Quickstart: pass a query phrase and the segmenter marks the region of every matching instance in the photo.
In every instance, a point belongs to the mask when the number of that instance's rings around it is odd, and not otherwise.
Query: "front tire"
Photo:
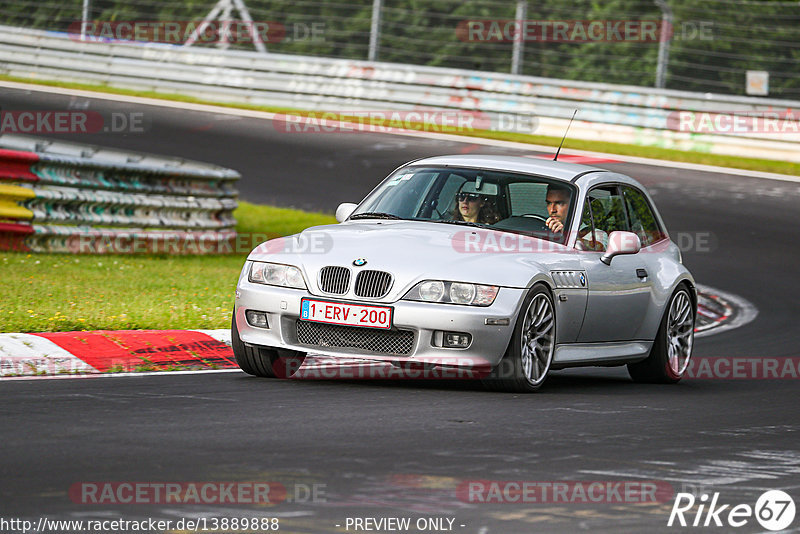
[[[290,378],[302,365],[306,355],[302,353],[293,351],[281,351],[248,345],[241,342],[235,317],[232,317],[231,334],[232,349],[237,363],[243,371],[254,376],[269,378]]]
[[[538,390],[543,384],[549,372],[555,348],[556,320],[555,310],[552,296],[546,287],[540,284],[531,289],[523,302],[509,346],[502,360],[492,371],[490,376],[482,382],[490,389],[512,392],[532,392]]]
[[[676,383],[681,380],[689,364],[693,347],[694,333],[696,317],[696,307],[692,299],[687,286],[682,283],[671,297],[663,317],[649,356],[643,361],[628,365],[628,371],[632,379],[637,382],[648,383]]]

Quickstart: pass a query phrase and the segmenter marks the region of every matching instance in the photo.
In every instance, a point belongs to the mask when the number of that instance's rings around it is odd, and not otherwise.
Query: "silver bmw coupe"
[[[241,370],[260,377],[292,377],[309,354],[345,359],[377,360],[407,367],[471,369],[491,389],[526,392],[540,388],[551,370],[580,366],[626,366],[635,381],[673,383],[682,379],[693,349],[697,296],[694,282],[644,186],[628,176],[593,167],[526,157],[468,155],[433,157],[409,162],[392,173],[359,204],[341,203],[336,214],[339,224],[310,228],[298,234],[265,242],[249,254],[238,281],[232,325],[232,346]]]

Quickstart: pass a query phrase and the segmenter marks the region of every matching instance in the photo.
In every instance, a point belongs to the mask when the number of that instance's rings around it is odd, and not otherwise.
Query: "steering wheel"
[[[438,209],[438,201],[434,199],[430,203],[430,207],[432,211],[436,213],[439,217],[439,219],[443,219],[445,218],[443,213],[441,213]]]
[[[552,232],[546,223],[549,218],[538,214],[529,213],[527,214],[522,214],[521,217],[532,219],[536,220],[541,222],[543,227],[542,231],[549,233]]]
[[[539,220],[543,222],[546,222],[547,218],[537,214],[531,214],[533,213],[529,214],[523,214],[519,216],[523,217],[534,218]]]

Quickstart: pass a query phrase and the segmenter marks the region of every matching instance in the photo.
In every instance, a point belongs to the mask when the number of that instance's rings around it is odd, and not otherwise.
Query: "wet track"
[[[2,382],[0,485],[3,517],[51,518],[245,516],[280,517],[282,532],[344,532],[347,517],[452,517],[455,532],[665,531],[673,496],[656,502],[484,504],[467,498],[456,490],[471,481],[657,481],[677,490],[720,492],[720,503],[754,503],[763,490],[783,489],[800,501],[800,380],[687,380],[676,386],[633,385],[622,368],[557,371],[538,395],[488,393],[471,383],[358,381],[267,381],[236,373],[97,379]],[[800,184],[626,163],[600,163],[638,178],[653,194],[673,238],[681,235],[684,260],[698,282],[745,298],[759,310],[756,320],[740,328],[696,340],[696,357],[777,358],[798,357],[800,308],[799,255]],[[2,110],[75,109],[144,113],[147,132],[65,136],[74,141],[181,156],[233,167],[242,173],[241,195],[244,200],[332,212],[340,201],[357,201],[395,166],[413,158],[446,153],[519,153],[511,149],[390,135],[282,133],[267,120],[0,89]],[[277,481],[290,489],[318,485],[318,502],[284,502],[271,507],[240,505],[88,505],[73,502],[67,492],[72,484],[87,481],[190,482],[188,481]],[[740,532],[764,530],[753,519]]]

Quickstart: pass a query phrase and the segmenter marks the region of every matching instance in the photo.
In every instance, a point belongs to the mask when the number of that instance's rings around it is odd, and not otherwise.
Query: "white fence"
[[[235,102],[309,110],[341,111],[450,109],[486,113],[497,127],[502,124],[535,125],[522,133],[560,137],[574,109],[580,110],[569,137],[800,162],[800,102],[770,99],[727,96],[581,82],[421,66],[249,52],[191,48],[149,43],[81,41],[77,36],[0,26],[0,73],[26,79],[71,81],[193,96],[212,101]],[[762,113],[774,113],[774,118],[763,120]]]

